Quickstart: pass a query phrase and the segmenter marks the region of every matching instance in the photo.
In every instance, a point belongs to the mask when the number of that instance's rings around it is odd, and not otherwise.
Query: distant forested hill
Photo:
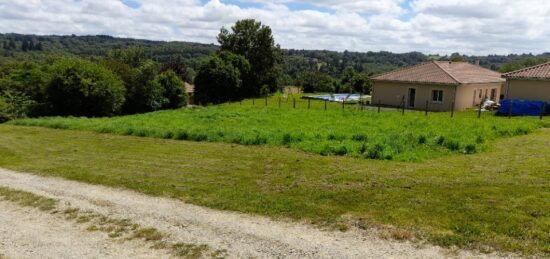
[[[88,36],[45,36],[14,34],[0,34],[0,61],[12,59],[20,60],[27,59],[38,59],[51,54],[67,54],[91,58],[105,56],[110,50],[125,48],[132,46],[140,46],[146,48],[154,59],[162,63],[168,62],[172,59],[180,59],[192,69],[196,70],[202,58],[207,57],[218,49],[217,45],[186,42],[175,42],[155,41],[125,38],[118,38],[104,35]],[[527,54],[515,55],[464,56],[457,53],[450,56],[428,55],[416,52],[398,54],[389,52],[340,52],[321,50],[284,50],[284,62],[283,69],[285,76],[285,83],[290,83],[302,72],[312,70],[318,70],[337,78],[341,78],[344,68],[352,66],[356,71],[371,74],[375,74],[392,70],[401,67],[417,64],[431,59],[444,60],[463,60],[471,62],[479,61],[481,66],[495,70],[499,70],[505,63],[507,69],[518,68],[534,63],[539,63],[550,59],[550,53],[538,55]]]
[[[165,62],[178,57],[183,59],[188,66],[195,67],[200,59],[209,55],[216,51],[218,47],[212,44],[205,44],[186,42],[173,42],[155,41],[113,37],[104,35],[88,36],[44,36],[13,34],[0,34],[0,57],[7,59],[13,58],[17,59],[32,58],[37,58],[49,54],[70,54],[82,57],[100,57],[106,55],[110,50],[126,48],[133,46],[140,46],[149,50],[153,58],[160,62]]]

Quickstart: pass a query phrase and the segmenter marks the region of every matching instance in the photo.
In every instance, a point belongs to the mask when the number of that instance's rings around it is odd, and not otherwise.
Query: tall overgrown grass
[[[302,102],[300,107],[294,109],[287,103],[279,108],[276,101],[271,100],[271,106],[265,106],[263,100],[256,100],[256,105],[235,103],[216,106],[190,108],[111,118],[66,118],[56,117],[15,120],[11,124],[65,129],[81,130],[147,137],[197,141],[223,142],[247,145],[278,145],[322,155],[345,155],[370,159],[380,159],[406,161],[419,161],[447,154],[456,153],[471,154],[485,150],[488,142],[498,138],[527,134],[538,128],[550,126],[549,122],[541,121],[536,118],[509,118],[496,117],[491,114],[484,114],[479,120],[474,112],[459,112],[452,119],[449,113],[432,113],[427,116],[420,112],[408,112],[403,115],[399,112],[385,111],[381,112],[350,109],[340,109],[333,104],[326,112],[322,104],[315,102],[312,109],[307,109]]]

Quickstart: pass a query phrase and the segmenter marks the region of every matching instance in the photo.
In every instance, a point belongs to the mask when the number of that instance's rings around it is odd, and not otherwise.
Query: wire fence
[[[338,110],[371,111],[376,111],[377,113],[386,112],[399,112],[404,115],[411,112],[418,113],[424,113],[426,117],[431,113],[448,113],[452,119],[456,114],[454,101],[451,105],[451,110],[443,112],[430,110],[430,104],[428,100],[422,109],[408,109],[404,100],[402,100],[399,106],[388,106],[382,105],[382,100],[337,101],[333,101],[313,99],[288,96],[288,97],[269,97],[243,100],[238,103],[242,106],[265,107],[275,107],[283,109],[294,109],[317,110],[331,111]],[[477,118],[482,118],[486,113],[492,116],[497,115],[497,110],[483,110],[483,102],[480,102],[479,106],[474,107],[465,112],[473,112]],[[501,116],[513,117],[512,105],[511,104],[507,114],[498,114]],[[539,117],[541,120],[544,118],[547,107],[543,105]]]

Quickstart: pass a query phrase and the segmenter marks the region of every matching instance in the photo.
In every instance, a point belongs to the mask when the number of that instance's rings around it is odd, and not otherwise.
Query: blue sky
[[[429,54],[449,54],[455,52],[484,55],[494,54],[550,52],[550,6],[546,0],[269,0],[36,0],[30,5],[27,0],[0,1],[0,33],[63,34],[92,35],[96,34],[170,41],[174,40],[208,43],[214,43],[221,27],[229,27],[239,19],[254,18],[271,27],[277,42],[284,48],[365,51],[390,51],[400,53],[414,51],[419,51]]]

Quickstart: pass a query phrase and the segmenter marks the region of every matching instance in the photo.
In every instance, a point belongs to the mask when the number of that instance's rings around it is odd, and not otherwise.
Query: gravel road
[[[170,241],[192,244],[205,244],[214,249],[227,251],[227,256],[231,258],[425,258],[459,257],[464,258],[479,258],[496,256],[478,254],[466,251],[452,252],[430,245],[420,245],[407,242],[399,242],[380,238],[374,233],[356,229],[345,232],[321,230],[309,225],[291,222],[281,222],[262,217],[209,209],[184,203],[173,199],[152,197],[130,191],[86,184],[57,178],[42,177],[29,174],[0,169],[0,186],[8,187],[59,200],[60,202],[82,210],[91,211],[112,217],[127,218],[144,227],[153,227],[169,235]],[[0,202],[0,254],[13,258],[108,258],[111,254],[121,258],[161,258],[167,256],[159,251],[151,249],[133,242],[114,242],[100,237],[99,233],[89,233],[76,226],[35,210],[22,208],[7,202]]]

